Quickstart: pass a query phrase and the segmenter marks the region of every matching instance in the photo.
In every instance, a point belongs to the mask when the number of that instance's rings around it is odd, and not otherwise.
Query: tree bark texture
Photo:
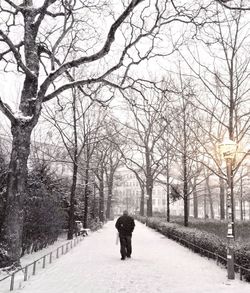
[[[90,180],[89,176],[90,160],[91,156],[90,151],[90,146],[88,141],[87,140],[86,149],[86,164],[85,169],[86,167],[85,174],[85,179],[84,196],[84,220],[83,222],[84,228],[88,228],[88,224],[89,206],[89,197],[90,193],[89,182]]]
[[[140,205],[140,215],[143,216],[144,216],[144,212],[145,198],[144,190],[145,189],[141,190]]]
[[[105,205],[104,204],[105,201],[104,196],[104,182],[103,173],[101,177],[101,178],[99,182],[100,182],[99,189],[99,217],[100,221],[104,223],[105,219],[104,212]]]
[[[18,123],[12,126],[12,131],[13,139],[11,156],[7,181],[7,201],[5,213],[5,217],[1,233],[1,240],[3,247],[7,250],[10,263],[19,264],[19,259],[21,254],[24,213],[23,206],[26,194],[27,168],[27,162],[30,150],[30,137],[32,128],[28,127],[21,123]],[[8,265],[7,263],[2,265]]]
[[[75,218],[75,198],[77,181],[78,169],[78,142],[77,127],[76,106],[76,92],[72,90],[73,94],[72,110],[73,118],[73,124],[74,142],[73,149],[74,147],[73,160],[73,170],[71,187],[70,198],[69,222],[68,225],[68,240],[73,239],[74,230],[75,222],[74,224]]]
[[[145,158],[146,160],[146,192],[148,197],[147,202],[147,215],[148,217],[152,217],[153,215],[153,203],[152,205],[153,197],[152,199],[153,191],[153,179],[151,167],[150,152],[147,146],[146,148]]]
[[[209,202],[210,210],[210,218],[213,219],[214,219],[214,213],[213,202],[211,190],[209,181],[209,177],[207,177],[206,180],[207,189]]]
[[[197,187],[196,176],[194,179],[193,195],[193,210],[194,218],[198,218],[198,199],[197,190],[196,185]]]
[[[113,188],[114,174],[115,170],[113,170],[113,168],[111,164],[110,165],[111,169],[108,175],[107,181],[108,195],[107,200],[106,215],[106,219],[109,220],[111,216],[112,200],[113,192]]]
[[[75,211],[75,198],[77,179],[78,167],[77,163],[74,163],[73,170],[72,180],[70,196],[70,205],[69,212],[68,231],[68,240],[73,239],[74,229]]]

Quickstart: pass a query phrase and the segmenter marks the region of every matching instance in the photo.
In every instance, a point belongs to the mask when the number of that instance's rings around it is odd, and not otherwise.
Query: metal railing
[[[78,244],[85,237],[82,235],[80,235],[60,246],[48,253],[37,259],[31,263],[22,267],[10,274],[2,278],[0,281],[1,282],[9,278],[10,279],[9,290],[12,291],[16,288],[17,282],[17,275],[19,278],[18,277],[19,288],[21,285],[21,283],[27,281],[31,276],[36,275],[39,269],[45,269],[45,268],[47,264],[51,264],[54,260],[65,254]]]
[[[197,245],[181,237],[177,236],[173,234],[169,234],[169,233],[166,235],[164,234],[161,228],[156,228],[157,231],[171,239],[185,245],[185,246],[194,251],[197,252],[197,250],[198,250],[200,254],[205,256],[209,258],[215,259],[217,265],[220,263],[226,265],[227,263],[227,258],[222,256],[219,254],[215,252],[212,252]],[[235,272],[239,272],[240,280],[243,280],[243,275],[246,275],[246,273],[250,275],[250,269],[244,267],[236,263],[234,263]]]

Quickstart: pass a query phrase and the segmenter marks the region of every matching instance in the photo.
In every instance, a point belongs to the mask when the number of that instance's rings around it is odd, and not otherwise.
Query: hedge
[[[167,237],[176,241],[189,248],[193,251],[200,254],[216,260],[217,262],[222,264],[226,266],[227,262],[227,241],[223,240],[218,236],[214,234],[203,231],[198,230],[198,229],[180,226],[179,224],[166,222],[162,219],[153,217],[149,218],[144,217],[136,215],[135,218],[149,227],[154,229],[161,233]],[[246,281],[250,282],[250,249],[249,245],[240,245],[239,243],[235,243],[233,247],[234,251],[235,263],[235,268],[236,272],[241,270],[241,274]]]

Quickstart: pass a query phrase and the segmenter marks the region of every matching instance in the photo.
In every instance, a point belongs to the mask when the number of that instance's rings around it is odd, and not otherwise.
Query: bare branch
[[[22,9],[17,5],[12,2],[14,1],[7,0],[3,0],[10,5],[10,6],[14,8],[18,11],[19,11]]]
[[[228,5],[227,3],[231,1],[232,0],[214,0],[224,7],[230,10],[246,11],[250,11],[250,7],[233,6]]]
[[[71,68],[76,67],[82,64],[93,62],[102,58],[110,52],[111,46],[115,39],[115,34],[118,29],[120,26],[133,10],[137,5],[144,1],[145,0],[132,0],[130,4],[118,18],[111,26],[109,31],[104,45],[101,50],[96,53],[92,55],[79,58],[63,64],[63,65],[54,72],[50,74],[46,80],[45,80],[41,86],[41,91],[44,95],[49,86],[53,81],[67,70]]]
[[[11,109],[7,104],[2,101],[1,96],[0,99],[0,109],[12,123],[13,122],[16,120],[13,113]]]
[[[21,55],[16,48],[16,47],[8,37],[2,30],[0,30],[0,34],[5,42],[9,47],[15,58],[17,62],[17,64],[25,73],[25,74],[31,78],[35,78],[36,77],[23,62],[22,59]]]

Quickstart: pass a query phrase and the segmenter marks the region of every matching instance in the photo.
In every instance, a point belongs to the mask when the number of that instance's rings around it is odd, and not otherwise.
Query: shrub
[[[208,233],[212,233],[218,236],[222,239],[226,240],[227,230],[227,221],[225,220],[209,219],[197,219],[190,217],[189,220],[189,227],[192,228],[196,228],[202,231],[207,231]],[[250,239],[250,221],[236,221],[235,225],[236,239],[236,240],[241,242],[249,243]],[[183,218],[181,217],[176,216],[172,216],[170,221],[178,224],[183,225]],[[166,218],[164,219],[165,218],[161,219],[166,221]]]
[[[194,228],[184,227],[176,223],[171,223],[167,222],[160,218],[148,218],[140,216],[135,216],[135,218],[150,227],[158,231],[167,237],[179,242],[183,245],[191,249],[195,252],[208,257],[216,260],[224,265],[227,263],[226,259],[227,255],[227,241],[214,234]],[[235,263],[239,266],[241,266],[247,269],[250,269],[250,244],[241,246],[239,242],[234,244],[234,251]],[[250,273],[245,270],[242,270],[242,273],[247,281],[250,281]],[[236,265],[236,271],[238,268]]]
[[[61,232],[63,227],[65,224],[65,215],[62,204],[61,185],[62,187],[61,181],[56,178],[53,174],[51,174],[48,166],[43,164],[44,165],[36,165],[30,173],[29,176],[27,186],[27,195],[25,205],[25,217],[23,233],[23,243],[22,245],[23,249],[22,254],[27,253],[41,249],[53,243]]]

